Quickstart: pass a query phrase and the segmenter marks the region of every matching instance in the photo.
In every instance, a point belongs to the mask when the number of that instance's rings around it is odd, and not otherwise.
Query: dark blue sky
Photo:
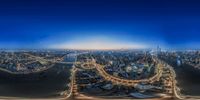
[[[76,44],[84,42],[94,42],[92,41],[105,42],[120,43],[132,45],[142,45],[142,47],[148,47],[155,48],[157,44],[162,47],[179,49],[180,48],[200,48],[199,44],[200,42],[200,1],[196,0],[122,0],[0,0],[0,48],[47,48],[52,47],[57,48],[63,48],[72,47],[72,43]]]

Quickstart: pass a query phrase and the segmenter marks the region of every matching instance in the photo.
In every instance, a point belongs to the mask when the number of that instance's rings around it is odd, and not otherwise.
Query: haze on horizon
[[[200,49],[200,33],[200,1],[194,0],[166,0],[168,1],[160,0],[83,0],[18,0],[2,0],[0,3],[0,48],[65,48],[88,49],[110,49],[133,48],[154,48],[158,45],[164,48],[181,49]]]

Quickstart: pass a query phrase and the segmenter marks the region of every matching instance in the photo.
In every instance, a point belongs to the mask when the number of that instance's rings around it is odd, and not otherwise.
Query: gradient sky
[[[185,49],[200,49],[200,1],[196,0],[121,0],[0,0],[0,48],[80,48],[96,48],[100,49],[101,47],[108,48],[154,48],[158,45],[164,48]]]

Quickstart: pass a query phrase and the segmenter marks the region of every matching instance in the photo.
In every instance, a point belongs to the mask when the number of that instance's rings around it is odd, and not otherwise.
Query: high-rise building
[[[157,54],[161,53],[161,49],[158,44],[157,49]]]

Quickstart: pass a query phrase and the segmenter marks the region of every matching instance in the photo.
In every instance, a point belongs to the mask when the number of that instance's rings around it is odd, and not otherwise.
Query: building
[[[158,44],[157,48],[156,52],[157,50],[157,54],[160,54],[161,52],[161,48],[159,46]]]

